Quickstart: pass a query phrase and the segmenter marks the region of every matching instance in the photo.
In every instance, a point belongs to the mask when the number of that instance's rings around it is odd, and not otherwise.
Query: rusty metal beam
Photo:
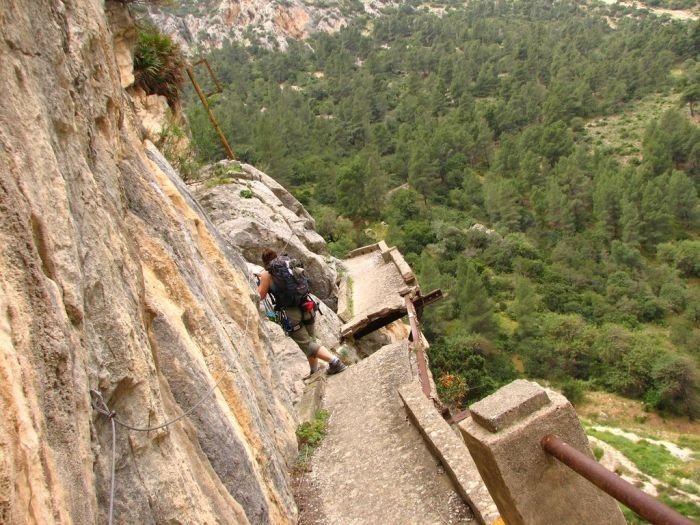
[[[463,411],[459,412],[453,416],[448,420],[448,423],[453,424],[459,423],[460,422],[470,417],[470,413],[468,409]]]
[[[419,375],[423,393],[430,399],[432,395],[427,368],[427,363],[420,325],[416,311],[411,297],[407,293],[404,298],[411,328],[411,333],[415,350]]]
[[[230,160],[235,160],[235,157],[224,134],[211,110],[207,99],[195,77],[192,67],[185,67],[186,71],[199,97],[201,102],[211,121]],[[211,73],[208,63],[205,59],[198,61],[197,64],[204,62]],[[215,83],[219,84],[215,79]],[[214,78],[212,72],[212,78]]]
[[[692,521],[680,514],[603,467],[597,462],[557,437],[553,435],[546,435],[541,441],[542,448],[551,455],[583,477],[654,525],[693,525]]]
[[[209,63],[207,59],[205,58],[201,59],[193,64],[192,65],[193,68],[198,65],[203,64],[206,68],[209,74],[212,81],[213,81],[216,88],[215,90],[205,95],[207,99],[215,94],[222,93],[223,89]]]
[[[377,318],[370,321],[356,330],[352,331],[352,335],[356,341],[357,340],[389,324],[402,318],[406,315],[406,311],[402,309],[397,309],[386,315]]]

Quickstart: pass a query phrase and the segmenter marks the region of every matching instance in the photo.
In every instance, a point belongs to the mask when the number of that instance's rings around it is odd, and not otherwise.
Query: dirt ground
[[[632,429],[637,429],[641,432],[652,433],[669,434],[671,438],[678,435],[688,435],[700,437],[700,421],[692,421],[687,418],[679,417],[666,417],[653,412],[645,411],[641,402],[624,398],[613,394],[602,392],[588,392],[586,396],[586,402],[575,408],[579,416],[598,423]]]
[[[318,503],[317,498],[318,491],[314,484],[315,482],[311,476],[301,469],[297,469],[292,474],[292,488],[294,496],[299,512],[297,525],[322,525],[326,523],[325,517]]]

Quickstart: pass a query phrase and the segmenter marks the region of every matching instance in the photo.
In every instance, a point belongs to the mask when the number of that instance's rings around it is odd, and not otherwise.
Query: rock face
[[[281,253],[286,253],[302,261],[311,280],[313,293],[333,309],[337,308],[338,298],[337,273],[320,253],[326,253],[326,243],[314,229],[314,220],[298,201],[285,189],[270,177],[251,166],[230,161],[222,161],[213,168],[217,180],[225,182],[210,188],[205,182],[190,186],[193,193],[219,230],[240,252],[251,263],[260,264],[263,250],[269,248]]]
[[[314,32],[335,32],[344,27],[353,16],[376,16],[384,9],[398,5],[396,1],[363,0],[353,9],[341,9],[338,2],[316,2],[301,0],[217,0],[210,4],[180,1],[176,12],[166,6],[162,9],[152,8],[150,14],[158,26],[165,32],[173,36],[186,51],[198,47],[206,49],[219,48],[225,41],[242,41],[248,43],[254,40],[260,45],[286,49],[290,39],[304,39]]]
[[[0,523],[107,523],[113,452],[116,459],[114,513],[116,523],[295,523],[297,514],[286,471],[296,456],[295,415],[266,326],[261,322],[252,286],[242,257],[227,244],[155,148],[145,142],[127,98],[114,47],[129,47],[113,39],[129,32],[110,24],[129,18],[121,2],[105,3],[114,16],[109,21],[102,2],[5,0],[0,3],[0,87],[0,245]],[[94,389],[116,413],[116,447],[112,453],[112,423],[92,407]],[[125,428],[122,423],[138,428],[158,427],[187,412],[179,421],[148,432]],[[289,367],[286,382],[298,381]]]

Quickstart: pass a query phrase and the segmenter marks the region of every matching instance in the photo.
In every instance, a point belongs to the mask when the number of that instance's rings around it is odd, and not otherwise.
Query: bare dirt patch
[[[292,473],[292,490],[299,512],[297,525],[323,525],[328,522],[319,504],[318,497],[319,491],[315,480],[310,476],[305,469],[296,469]]]
[[[685,435],[700,436],[700,422],[692,421],[687,418],[663,416],[653,412],[645,411],[643,405],[640,401],[627,399],[613,394],[602,392],[589,392],[586,396],[586,402],[576,407],[577,412],[580,417],[602,424],[637,430],[643,434],[656,433],[664,434],[669,432],[671,440],[676,435]]]

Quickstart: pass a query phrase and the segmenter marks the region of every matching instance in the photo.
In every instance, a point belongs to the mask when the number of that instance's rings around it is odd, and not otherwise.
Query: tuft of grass
[[[604,450],[600,447],[596,446],[594,447],[593,448],[593,453],[596,460],[600,461],[604,454]]]
[[[231,183],[235,180],[229,176],[221,176],[219,177],[214,177],[207,180],[206,184],[207,188],[211,188],[222,185]]]
[[[700,452],[700,437],[697,437],[685,435],[680,435],[677,441],[678,445],[692,450],[695,452]]]
[[[327,425],[330,414],[327,410],[320,409],[315,412],[313,420],[309,422],[304,422],[297,428],[296,433],[299,450],[299,454],[294,469],[299,472],[307,471],[309,467],[309,463],[315,449],[321,442],[327,431]]]
[[[241,197],[246,199],[250,199],[256,196],[255,194],[250,187],[246,187],[248,188],[243,189],[239,192]]]
[[[347,288],[347,304],[348,314],[351,319],[354,315],[354,308],[353,287],[354,283],[352,278],[348,274],[346,278]]]
[[[659,494],[659,499],[668,506],[672,508],[681,514],[695,521],[700,520],[700,506],[692,502],[686,500],[680,501],[671,495],[663,492]]]
[[[207,179],[206,186],[209,188],[231,183],[236,179],[235,174],[240,173],[242,169],[237,165],[225,166],[217,165],[214,169],[212,175]],[[244,189],[240,195],[245,198],[250,198],[255,194],[251,191],[250,197],[243,196]]]

